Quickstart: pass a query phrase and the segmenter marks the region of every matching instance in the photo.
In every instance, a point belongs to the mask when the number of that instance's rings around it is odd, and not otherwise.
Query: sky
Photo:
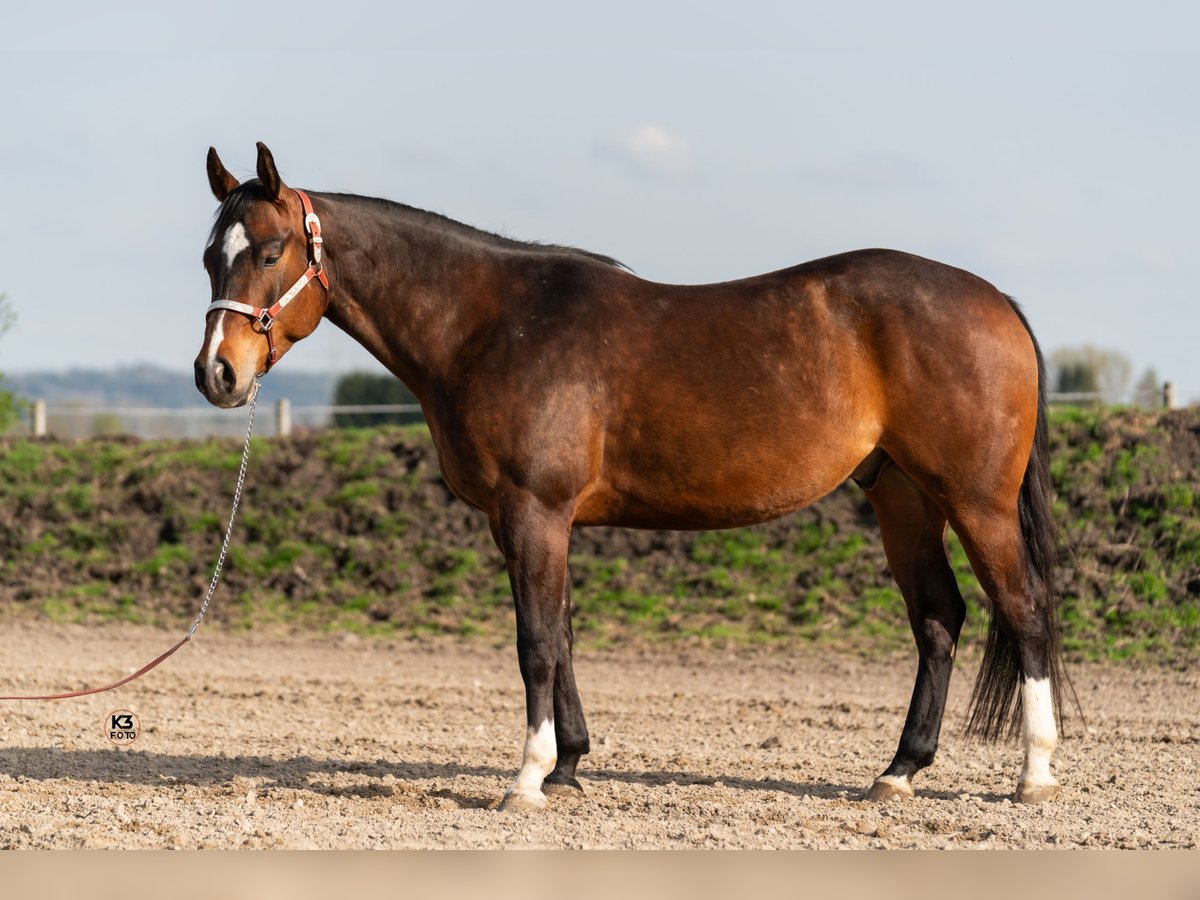
[[[649,2],[325,3],[96,4],[69,2],[6,8],[6,49],[0,60],[0,286],[18,313],[16,328],[0,339],[0,370],[12,372],[152,363],[187,372],[201,342],[209,287],[200,259],[215,208],[203,167],[210,143],[239,177],[253,176],[255,140],[266,141],[289,185],[387,197],[514,237],[575,245],[616,256],[645,278],[687,284],[743,277],[842,251],[877,246],[906,250],[973,271],[1019,299],[1046,351],[1089,343],[1125,353],[1139,376],[1148,366],[1178,383],[1181,400],[1200,400],[1198,211],[1200,207],[1200,4],[771,2],[657,4]],[[327,322],[284,361],[301,369],[376,369],[366,352]]]

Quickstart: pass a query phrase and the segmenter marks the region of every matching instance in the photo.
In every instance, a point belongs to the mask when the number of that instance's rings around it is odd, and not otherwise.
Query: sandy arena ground
[[[860,797],[894,752],[911,686],[912,661],[872,662],[811,648],[793,656],[666,649],[580,653],[576,668],[594,746],[581,768],[585,798],[553,798],[546,812],[498,813],[493,809],[519,763],[523,731],[523,697],[514,652],[474,644],[390,642],[351,637],[289,638],[203,632],[163,667],[115,693],[50,703],[0,703],[0,847],[580,848],[845,847],[1196,847],[1200,842],[1200,674],[1093,667],[1072,670],[1089,721],[1086,733],[1074,722],[1055,760],[1064,796],[1054,804],[1029,808],[1009,802],[1021,758],[1016,746],[984,746],[959,736],[973,668],[959,665],[938,762],[919,779],[916,799],[873,805]],[[109,681],[166,648],[178,635],[132,626],[100,627],[7,625],[0,636],[0,693],[60,689]],[[106,737],[108,713],[126,707],[139,716],[142,732],[131,747],[117,748]]]

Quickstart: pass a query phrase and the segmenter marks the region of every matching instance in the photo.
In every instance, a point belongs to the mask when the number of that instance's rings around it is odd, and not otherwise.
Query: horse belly
[[[805,423],[795,423],[800,427],[780,427],[772,431],[689,428],[680,434],[662,433],[625,448],[606,447],[603,476],[578,501],[576,519],[579,523],[643,528],[700,530],[736,527],[771,520],[813,503],[840,485],[875,445],[878,436],[871,427],[803,427]]]

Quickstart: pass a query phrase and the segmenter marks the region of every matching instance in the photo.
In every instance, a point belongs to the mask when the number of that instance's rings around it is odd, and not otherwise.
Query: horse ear
[[[211,189],[218,202],[223,202],[229,194],[239,183],[236,177],[231,174],[224,166],[219,157],[215,148],[210,146],[207,157],[207,174]]]
[[[257,168],[258,177],[271,199],[278,199],[282,192],[284,185],[279,175],[271,152],[264,143],[258,141],[257,146],[258,151]]]

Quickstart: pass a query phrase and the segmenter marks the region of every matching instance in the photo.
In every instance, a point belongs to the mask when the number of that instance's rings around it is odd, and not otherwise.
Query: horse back
[[[513,297],[474,365],[467,365],[479,401],[470,410],[476,471],[492,484],[475,488],[483,494],[512,479],[533,485],[563,503],[576,504],[576,521],[641,527],[698,528],[728,527],[766,520],[809,504],[833,489],[897,429],[897,423],[954,392],[964,370],[987,370],[989,358],[1004,365],[987,333],[1015,318],[1003,295],[971,273],[896,251],[867,250],[830,257],[749,279],[699,286],[661,285],[599,263],[556,260]]]

